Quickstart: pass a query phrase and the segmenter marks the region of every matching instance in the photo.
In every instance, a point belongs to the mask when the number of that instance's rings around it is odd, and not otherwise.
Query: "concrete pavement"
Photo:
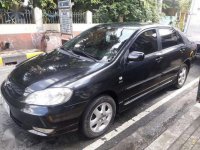
[[[32,49],[30,50],[23,50],[19,51],[21,50],[14,51],[16,50],[8,51],[9,50],[5,51],[1,51],[0,54],[0,66],[4,66],[9,65],[18,64],[23,61],[32,57],[42,54],[44,52],[37,50],[39,49]]]
[[[199,130],[200,132],[200,104],[198,103],[197,103],[173,125],[163,133],[152,143],[145,149],[148,150],[156,150],[154,149],[161,150],[165,150],[169,149],[172,150],[183,149],[188,149],[186,150],[193,149],[193,148],[199,139],[200,137]]]
[[[112,150],[122,150],[120,149],[127,150],[131,149],[135,150],[139,149],[152,150],[168,150],[166,149],[173,150],[184,149],[189,150],[195,147],[199,149],[200,149],[199,142],[198,143],[200,136],[199,132],[200,128],[200,104],[196,103],[172,125],[162,133],[160,134],[162,135],[157,134],[159,129],[158,127],[160,123],[161,122],[156,122],[158,121],[158,117],[156,117],[153,121],[138,129],[138,130],[115,146]],[[188,96],[181,99],[181,104],[175,107],[182,107],[180,105],[183,105],[183,101],[188,101],[188,98],[191,97],[196,93],[196,89],[188,93]],[[164,118],[166,122],[167,118],[164,116],[168,116],[165,114],[170,112],[166,112],[159,116]],[[153,138],[149,138],[153,135],[158,137],[154,140],[151,139]],[[153,130],[154,133],[152,134],[152,132],[148,132],[148,130]],[[173,111],[174,109],[169,108],[168,111]]]

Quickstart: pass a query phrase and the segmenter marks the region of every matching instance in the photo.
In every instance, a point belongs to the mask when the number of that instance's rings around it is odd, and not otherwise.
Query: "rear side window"
[[[157,33],[155,29],[151,29],[153,30],[149,30],[144,32],[140,35],[138,37],[131,47],[130,52],[135,51],[143,52],[146,55],[154,52],[158,50],[157,37]]]
[[[162,47],[164,49],[177,45],[183,43],[182,37],[174,30],[172,29],[159,29],[159,33],[161,37]]]

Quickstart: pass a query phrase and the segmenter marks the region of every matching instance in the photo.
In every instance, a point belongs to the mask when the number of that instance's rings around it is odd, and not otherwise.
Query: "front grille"
[[[6,95],[7,98],[16,100],[23,96],[24,90],[21,88],[19,86],[9,79],[7,79],[3,84],[2,89]]]

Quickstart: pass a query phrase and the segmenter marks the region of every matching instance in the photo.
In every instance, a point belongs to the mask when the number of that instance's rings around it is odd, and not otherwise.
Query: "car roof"
[[[164,27],[168,27],[168,28],[172,26],[167,25],[163,25],[152,23],[147,23],[131,22],[127,22],[125,23],[111,23],[101,24],[98,26],[109,27],[114,27],[118,28],[123,27],[121,28],[140,29],[153,28]]]

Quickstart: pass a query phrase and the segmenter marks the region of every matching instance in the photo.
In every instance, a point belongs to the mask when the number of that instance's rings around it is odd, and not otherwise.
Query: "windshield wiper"
[[[79,54],[83,56],[85,56],[95,61],[96,63],[97,61],[97,59],[93,56],[83,51],[76,50],[72,50],[72,52],[76,53],[74,54]]]
[[[78,56],[74,53],[73,52],[71,49],[64,47],[60,47],[60,49],[68,53],[69,53],[74,56]]]
[[[71,51],[72,50],[66,47],[62,47],[64,46],[60,47],[60,49],[67,51]]]

